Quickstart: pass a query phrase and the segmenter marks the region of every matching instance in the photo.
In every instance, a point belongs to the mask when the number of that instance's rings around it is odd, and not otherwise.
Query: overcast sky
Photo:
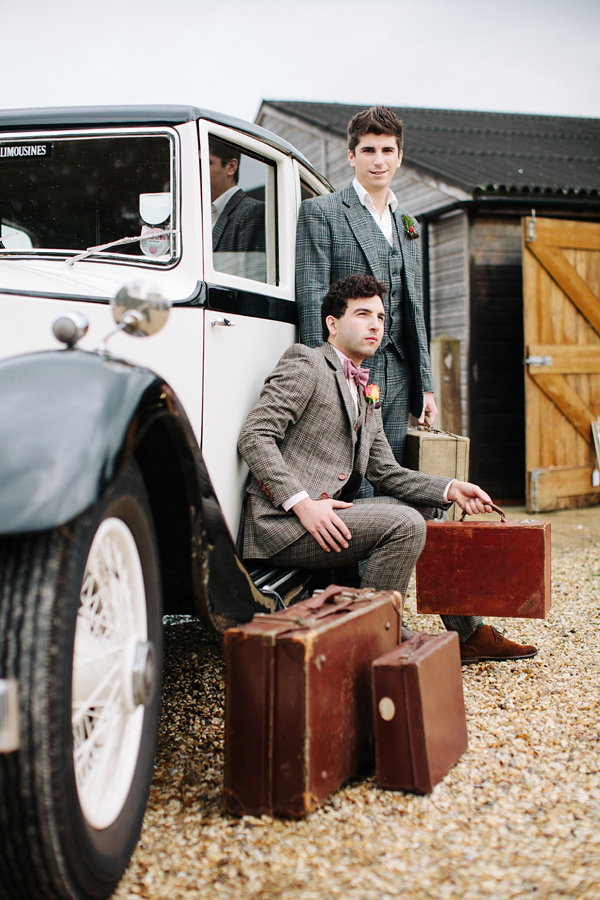
[[[303,0],[294,3],[283,0],[124,0],[116,4],[87,0],[0,0],[2,38],[1,108],[75,105],[161,103],[191,104],[253,120],[263,99],[297,100],[551,114],[600,117],[600,0]]]

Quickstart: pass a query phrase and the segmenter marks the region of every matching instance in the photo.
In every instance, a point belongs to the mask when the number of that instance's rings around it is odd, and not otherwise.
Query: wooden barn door
[[[551,219],[525,218],[523,237],[523,275],[524,309],[527,508],[531,512],[600,504],[600,489],[597,470],[599,466],[594,445],[592,426],[600,415],[600,224]]]

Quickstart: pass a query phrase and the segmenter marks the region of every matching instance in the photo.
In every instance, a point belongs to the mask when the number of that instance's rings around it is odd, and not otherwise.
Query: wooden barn
[[[425,305],[432,346],[448,346],[438,339],[449,336],[460,342],[460,415],[461,431],[471,439],[471,476],[501,502],[526,500],[531,512],[600,503],[600,462],[593,435],[600,412],[600,119],[393,107],[405,124],[404,161],[392,186],[402,205],[419,218],[422,227]],[[347,160],[346,123],[362,106],[309,102],[263,101],[256,121],[294,144],[339,189],[351,181],[353,174]],[[444,397],[445,385],[454,379],[434,367],[438,405]],[[448,371],[456,364],[452,353],[441,353]]]

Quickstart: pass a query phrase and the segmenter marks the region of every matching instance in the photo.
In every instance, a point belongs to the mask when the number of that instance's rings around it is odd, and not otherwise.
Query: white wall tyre
[[[127,865],[139,835],[150,786],[158,726],[162,640],[160,580],[151,516],[139,472],[131,462],[96,506],[65,527],[39,534],[0,540],[0,676],[19,680],[21,749],[0,757],[0,899],[101,900],[110,896]]]

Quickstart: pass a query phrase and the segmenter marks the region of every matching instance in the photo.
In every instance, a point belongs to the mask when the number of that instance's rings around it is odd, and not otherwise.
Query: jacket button
[[[328,499],[328,494],[325,492],[324,492],[320,495],[320,499],[323,500]]]
[[[342,481],[346,479],[346,475],[344,473],[340,473],[338,476],[338,478],[341,482]]]

